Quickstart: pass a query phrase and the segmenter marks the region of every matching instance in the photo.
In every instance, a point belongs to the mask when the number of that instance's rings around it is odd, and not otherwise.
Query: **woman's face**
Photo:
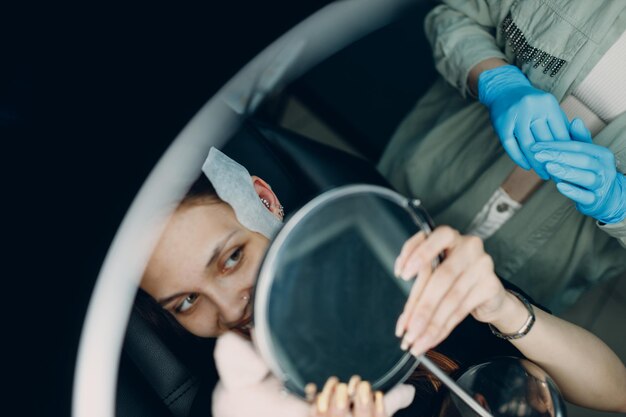
[[[255,282],[260,264],[269,243],[267,238],[244,227],[237,220],[234,212],[228,204],[209,200],[199,204],[189,204],[179,207],[172,216],[148,264],[141,286],[149,294],[164,308],[173,314],[177,321],[190,332],[201,337],[217,336],[231,328],[245,326],[251,318],[250,293]]]

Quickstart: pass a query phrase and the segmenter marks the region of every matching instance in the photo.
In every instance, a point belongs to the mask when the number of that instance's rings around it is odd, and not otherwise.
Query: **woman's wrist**
[[[481,73],[487,70],[509,64],[501,58],[489,58],[485,60],[480,62],[471,69],[468,75],[468,83],[467,85],[470,92],[474,97],[478,97],[478,79]]]
[[[509,291],[506,291],[505,297],[501,307],[494,319],[488,322],[503,334],[513,334],[518,332],[522,328],[529,318],[529,311],[521,300]]]

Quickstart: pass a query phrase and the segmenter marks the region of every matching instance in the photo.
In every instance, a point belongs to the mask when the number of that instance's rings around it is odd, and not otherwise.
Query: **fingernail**
[[[325,384],[323,388],[323,392],[327,392],[332,389],[334,385],[336,385],[339,381],[337,377],[333,376],[331,377],[329,377]]]
[[[410,280],[413,278],[417,278],[417,274],[413,275],[412,275],[407,272],[406,271],[407,268],[405,268],[405,271],[402,271],[401,276],[402,279],[406,281]],[[420,268],[419,262],[418,264],[417,262],[413,264],[410,269],[415,270]]]
[[[404,338],[403,338],[400,346],[401,350],[406,351],[409,347],[411,344],[411,340],[413,339],[409,339],[408,335],[405,335]]]
[[[399,267],[398,258],[397,258],[394,263],[394,273],[395,277],[400,277],[400,276],[401,270],[400,272]]]
[[[305,393],[305,397],[307,402],[311,402],[314,400],[317,388],[315,384],[314,383],[310,383],[306,385],[304,389]]]
[[[359,383],[357,390],[357,397],[360,403],[364,406],[370,405],[369,404],[371,396],[371,389],[370,385],[367,381],[363,381]]]
[[[346,409],[348,404],[348,389],[346,383],[341,383],[337,385],[335,392],[335,405],[337,409],[342,410]]]
[[[375,404],[376,412],[380,415],[384,415],[384,410],[383,395],[381,391],[376,391],[375,396]]]
[[[414,356],[418,356],[424,353],[429,347],[430,341],[425,338],[419,338],[414,341],[410,353]]]
[[[329,396],[325,393],[323,391],[323,393],[319,395],[317,399],[316,406],[318,413],[322,413],[320,414],[326,413],[329,407]]]
[[[357,375],[353,375],[355,376],[352,376],[348,384],[347,390],[349,398],[353,398],[356,393],[356,390],[358,385],[361,381],[361,377]]]
[[[540,151],[535,154],[535,159],[541,162],[543,162],[547,160],[552,159],[550,153],[546,151]]]
[[[547,163],[546,165],[546,169],[552,174],[559,175],[562,171],[561,167],[557,164],[553,163]]]
[[[395,336],[397,337],[401,337],[403,333],[405,312],[404,314],[404,311],[399,317],[396,324],[395,332]]]

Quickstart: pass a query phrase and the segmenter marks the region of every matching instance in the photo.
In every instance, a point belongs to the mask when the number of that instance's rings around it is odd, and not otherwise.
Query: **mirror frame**
[[[295,383],[277,360],[274,352],[278,350],[272,341],[271,330],[268,317],[273,279],[277,272],[278,258],[293,230],[312,213],[342,198],[363,195],[380,197],[392,202],[405,209],[419,229],[430,234],[434,228],[433,222],[421,205],[420,200],[407,198],[392,190],[381,186],[366,184],[354,184],[335,188],[325,192],[314,198],[292,215],[281,229],[271,244],[261,266],[254,292],[254,323],[253,340],[261,355],[270,368],[274,375],[278,377],[289,391],[305,399],[304,387],[300,387]],[[401,359],[381,380],[371,382],[378,384],[376,389],[389,389],[405,380],[419,364],[419,360],[406,351]],[[389,380],[401,375],[392,386],[388,386]],[[433,268],[438,265],[441,259],[434,259]]]

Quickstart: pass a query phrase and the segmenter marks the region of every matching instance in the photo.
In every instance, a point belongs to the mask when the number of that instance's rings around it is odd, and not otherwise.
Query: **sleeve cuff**
[[[473,97],[468,88],[467,81],[469,73],[474,66],[483,61],[490,58],[499,58],[508,61],[504,53],[494,44],[493,39],[489,39],[487,34],[474,35],[468,37],[454,46],[453,51],[448,51],[446,58],[439,60],[438,65],[438,70],[447,80],[458,89],[464,98],[468,96]]]
[[[602,230],[611,236],[619,240],[622,246],[626,247],[626,218],[620,222],[615,223],[611,224],[607,224],[599,222],[596,222],[596,225]]]

